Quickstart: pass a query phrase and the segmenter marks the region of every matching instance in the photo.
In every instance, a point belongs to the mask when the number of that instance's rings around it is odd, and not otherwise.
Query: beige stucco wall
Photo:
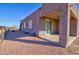
[[[68,29],[67,24],[68,20],[67,22],[68,16],[67,18],[68,14],[68,4],[64,3],[66,4],[56,3],[58,4],[52,4],[46,3],[48,4],[44,4],[41,9],[39,9],[32,14],[28,16],[28,17],[23,20],[23,22],[25,22],[32,18],[33,22],[33,27],[30,31],[29,29],[29,32],[35,32],[38,36],[39,34],[40,29],[43,30],[40,26],[40,21],[39,23],[40,17],[44,16],[49,13],[56,11],[59,11],[61,15],[59,15],[60,17],[60,27],[59,25],[60,29],[59,31],[61,32],[59,32],[60,36],[60,40],[61,42],[59,43],[63,45],[61,46],[65,46],[66,44],[66,42],[68,38],[67,31],[68,33],[67,27]],[[63,15],[66,14],[65,16]],[[44,25],[43,23],[42,25]],[[61,12],[62,12],[62,13],[61,14]],[[63,21],[62,22],[62,20],[63,20]],[[64,25],[64,23],[65,23],[65,24]]]
[[[26,22],[26,29],[22,29],[24,30],[28,30],[31,34],[36,33],[36,35],[39,35],[39,21],[40,9],[37,10],[27,17],[23,19],[25,20],[20,21],[23,23]],[[32,29],[28,29],[28,22],[31,18],[32,20]]]
[[[52,22],[53,23],[52,26],[53,26],[51,30],[52,34],[59,34],[59,20],[57,20],[53,19]]]
[[[39,24],[40,24],[39,27],[39,35],[44,35],[45,33],[45,19],[41,18],[40,17]]]
[[[76,10],[75,6],[73,6],[70,8],[73,13],[77,19],[77,38],[79,35],[79,13],[77,9]]]
[[[45,33],[44,28],[45,24],[43,23],[46,21],[39,18],[43,17],[48,15],[46,14],[52,13],[53,15],[53,12],[57,12],[57,16],[59,19],[58,18],[59,22],[58,23],[56,22],[57,23],[54,22],[57,26],[53,26],[57,28],[55,29],[54,27],[54,32],[57,31],[55,32],[59,32],[59,42],[60,40],[59,44],[64,47],[67,45],[67,42],[69,38],[69,34],[71,33],[69,33],[70,29],[71,28],[69,27],[74,28],[73,25],[74,27],[77,23],[77,36],[79,33],[79,25],[78,27],[79,23],[79,21],[78,19],[76,24],[76,21],[74,26],[73,23],[74,22],[73,20],[70,24],[70,7],[68,3],[46,3],[44,4],[43,5],[40,9],[37,10],[33,13],[27,17],[23,20],[21,21],[26,22],[28,22],[29,19],[32,19],[33,21],[32,26],[33,24],[33,28],[28,30],[30,31],[28,32],[32,32],[33,34],[33,32],[37,34],[39,37],[40,34],[44,34]],[[75,33],[75,32],[72,31],[74,31],[74,30],[75,29],[71,30],[71,32]],[[71,23],[73,26],[70,26]],[[75,12],[74,13],[75,15]],[[52,17],[52,16],[51,15],[51,17]],[[60,26],[58,26],[58,25],[59,25]],[[41,31],[43,32],[40,32]]]
[[[75,19],[70,19],[70,36],[77,36],[77,20]]]

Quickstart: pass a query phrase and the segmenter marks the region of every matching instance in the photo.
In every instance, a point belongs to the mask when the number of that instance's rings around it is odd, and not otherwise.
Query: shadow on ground
[[[30,36],[29,34],[26,34],[22,32],[17,31],[19,32],[9,32],[6,37],[5,40],[15,41],[25,43],[35,44],[42,45],[51,46],[55,46],[60,47],[58,44],[58,42],[52,42],[47,40],[43,38],[37,37],[39,39],[34,38],[34,36]],[[26,37],[22,39],[21,40],[22,37]],[[33,37],[33,39],[31,38],[29,37]],[[28,37],[30,38],[27,38]],[[19,40],[19,38],[20,38],[20,39]]]

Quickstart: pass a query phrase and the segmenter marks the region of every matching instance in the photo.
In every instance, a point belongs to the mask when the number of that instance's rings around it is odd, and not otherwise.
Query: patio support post
[[[66,47],[68,38],[69,38],[69,30],[70,18],[70,10],[68,6],[69,5],[64,5],[67,7],[63,8],[63,9],[60,14],[60,15],[59,19],[60,18],[59,28],[60,26],[59,31],[59,42],[60,46],[65,47]]]

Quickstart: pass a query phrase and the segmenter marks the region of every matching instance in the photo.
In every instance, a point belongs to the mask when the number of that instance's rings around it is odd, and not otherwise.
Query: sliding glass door
[[[50,34],[51,32],[51,21],[47,20],[45,22],[45,28],[46,34]]]

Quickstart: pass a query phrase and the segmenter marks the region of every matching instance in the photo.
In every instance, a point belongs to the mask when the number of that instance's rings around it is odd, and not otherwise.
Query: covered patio
[[[77,35],[77,19],[75,15],[74,14],[71,9],[67,9],[69,10],[65,12],[68,12],[65,14],[64,12],[56,11],[49,13],[41,17],[40,18],[40,22],[39,35],[40,37],[44,38],[53,42],[58,42],[58,45],[60,42],[60,46],[62,43],[62,46],[67,45],[65,46],[71,45],[69,44],[73,42],[72,41],[76,39]]]

